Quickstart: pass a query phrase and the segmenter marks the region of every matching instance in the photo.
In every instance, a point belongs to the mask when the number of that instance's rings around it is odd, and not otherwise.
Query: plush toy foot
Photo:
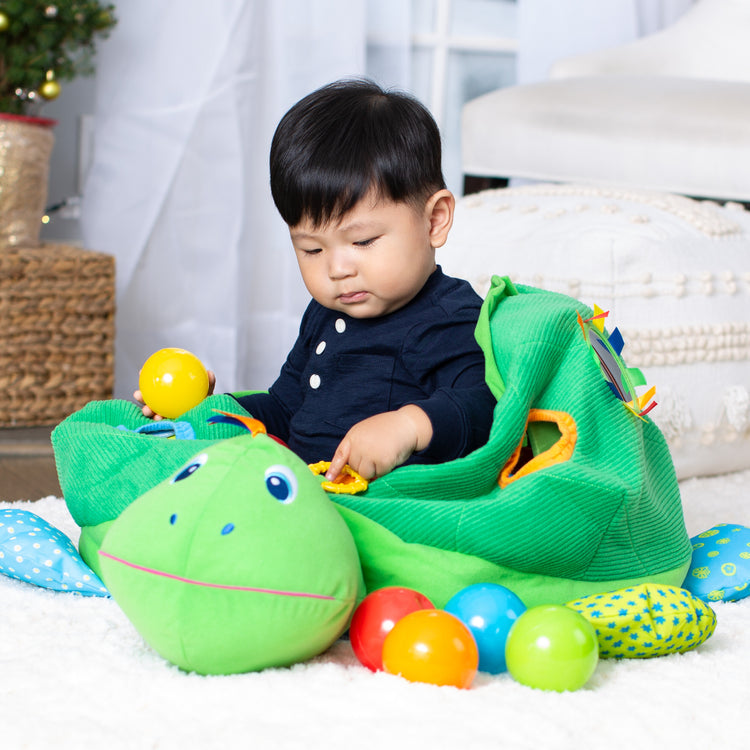
[[[566,604],[583,615],[594,626],[599,643],[601,658],[645,658],[685,652],[697,647],[710,637],[716,627],[716,616],[711,608],[685,589],[672,586],[647,583],[607,593],[588,596]]]
[[[100,579],[81,558],[71,540],[61,531],[30,511],[8,509],[0,512],[0,573],[12,578],[56,591],[77,593],[87,596],[109,597],[109,593]]]

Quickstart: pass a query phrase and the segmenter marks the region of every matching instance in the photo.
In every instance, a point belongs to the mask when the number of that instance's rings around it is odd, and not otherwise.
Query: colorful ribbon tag
[[[646,385],[645,377],[639,368],[628,368],[620,355],[625,342],[617,327],[609,334],[604,326],[604,321],[609,315],[609,311],[604,311],[595,304],[593,316],[585,320],[577,313],[578,322],[596,360],[613,393],[624,402],[625,406],[637,416],[642,418],[652,410],[657,404],[653,399],[656,387],[650,387],[642,396],[637,393],[637,387]]]

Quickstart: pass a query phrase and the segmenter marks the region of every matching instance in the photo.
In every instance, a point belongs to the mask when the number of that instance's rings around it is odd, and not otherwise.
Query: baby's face
[[[304,283],[314,299],[327,308],[344,312],[355,318],[369,318],[388,314],[407,304],[417,294],[436,267],[434,250],[430,242],[430,217],[427,211],[421,212],[408,204],[398,203],[367,195],[338,222],[316,227],[308,219],[289,229]]]

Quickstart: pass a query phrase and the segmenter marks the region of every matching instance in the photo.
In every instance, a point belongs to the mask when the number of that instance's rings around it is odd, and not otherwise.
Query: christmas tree
[[[56,98],[60,92],[60,82],[93,73],[93,57],[95,50],[95,40],[104,36],[115,25],[114,6],[91,0],[0,0],[0,112],[15,114],[34,114],[42,102]]]

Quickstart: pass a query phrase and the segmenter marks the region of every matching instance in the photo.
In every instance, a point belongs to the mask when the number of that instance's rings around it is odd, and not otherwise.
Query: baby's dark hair
[[[379,197],[420,207],[428,197],[445,186],[441,165],[441,142],[438,127],[427,109],[413,97],[402,92],[387,91],[366,78],[336,81],[313,92],[294,105],[281,120],[274,135],[270,153],[271,192],[276,206],[285,222],[292,227],[307,218],[317,227],[338,220],[373,188]]]

